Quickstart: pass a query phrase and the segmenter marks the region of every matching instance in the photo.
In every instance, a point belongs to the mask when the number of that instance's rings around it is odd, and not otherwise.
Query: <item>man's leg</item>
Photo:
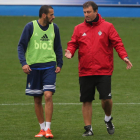
[[[46,132],[45,137],[48,138],[53,138],[53,136],[50,129],[51,122],[52,118],[53,110],[53,103],[52,96],[53,92],[51,91],[46,91],[44,92],[45,100],[45,115],[46,125],[45,130]]]
[[[45,134],[45,127],[44,116],[42,102],[42,96],[37,97],[39,96],[34,96],[35,110],[35,111],[38,121],[40,125],[40,129],[41,129],[39,133],[36,135],[34,136],[37,137],[43,137]]]
[[[44,92],[45,100],[45,112],[46,122],[51,122],[53,111],[53,105],[52,94],[54,94],[50,91],[46,91]]]
[[[82,136],[92,136],[93,134],[92,127],[91,122],[92,124],[92,100],[94,100],[95,88],[93,81],[94,77],[93,79],[93,76],[85,76],[83,77],[79,77],[80,91],[80,102],[83,102],[82,109],[83,117],[85,125],[84,128],[86,130]]]
[[[35,110],[36,115],[39,123],[42,124],[44,121],[43,106],[42,105],[42,96],[37,97],[35,96],[34,96]]]
[[[84,120],[85,126],[90,125],[91,125],[92,119],[92,102],[83,102],[82,111]]]
[[[86,130],[82,136],[92,136],[93,134],[91,123],[92,121],[92,102],[83,102],[82,109],[83,116],[85,125],[84,128]]]
[[[106,116],[111,116],[112,106],[113,104],[112,99],[103,99],[105,100],[102,99],[101,101],[102,107],[104,111]]]
[[[107,130],[109,134],[113,134],[115,129],[114,128],[113,123],[111,122],[113,118],[111,116],[113,102],[112,102],[111,87],[111,76],[109,75],[100,75],[102,76],[98,76],[98,81],[97,88],[98,92],[99,90],[100,96],[102,107],[105,113],[105,118],[104,120],[107,127]]]
[[[115,130],[114,127],[113,123],[111,122],[113,118],[111,116],[112,106],[113,104],[112,99],[106,99],[102,100],[104,99],[101,100],[103,111],[104,109],[105,115],[105,120],[104,118],[105,122],[106,126],[107,126],[107,130],[109,134],[113,134]]]

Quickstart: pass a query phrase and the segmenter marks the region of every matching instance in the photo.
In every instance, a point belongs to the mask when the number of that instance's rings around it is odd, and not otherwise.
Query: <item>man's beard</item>
[[[46,15],[46,19],[44,21],[45,24],[51,24],[51,22],[50,22],[48,17]]]

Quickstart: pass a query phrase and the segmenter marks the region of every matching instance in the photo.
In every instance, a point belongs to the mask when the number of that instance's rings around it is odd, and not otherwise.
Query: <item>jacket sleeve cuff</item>
[[[124,57],[128,59],[129,59],[128,55],[127,57]]]
[[[22,62],[21,61],[22,67],[25,65],[27,65],[26,61]]]
[[[63,64],[59,64],[56,66],[62,68]]]

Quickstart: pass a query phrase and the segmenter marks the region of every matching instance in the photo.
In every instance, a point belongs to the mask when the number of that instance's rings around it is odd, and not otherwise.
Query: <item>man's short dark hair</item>
[[[49,9],[53,9],[52,6],[47,5],[43,5],[43,7],[42,5],[39,11],[39,18],[41,18],[43,13],[48,14],[49,13]]]
[[[98,7],[96,3],[92,1],[88,1],[83,4],[83,8],[88,8],[89,6],[93,6],[92,7],[94,11],[98,10]]]

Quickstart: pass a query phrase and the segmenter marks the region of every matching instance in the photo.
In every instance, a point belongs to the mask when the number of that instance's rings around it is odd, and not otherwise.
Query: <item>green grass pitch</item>
[[[96,92],[96,99],[93,103],[93,116],[92,125],[94,133],[94,136],[82,138],[84,124],[81,109],[82,104],[79,101],[78,67],[77,51],[73,59],[69,60],[64,57],[64,64],[61,73],[57,75],[57,81],[56,92],[53,97],[54,109],[51,128],[55,140],[88,140],[92,139],[97,140],[140,140],[140,86],[139,88],[140,80],[139,73],[140,69],[140,18],[104,18],[109,22],[113,23],[123,41],[123,42],[128,53],[133,66],[131,70],[126,70],[126,64],[120,59],[114,50],[114,72],[112,78],[112,92],[114,105],[113,106],[112,116],[114,117],[113,122],[115,126],[115,134],[110,136],[107,132],[104,122],[104,113],[101,107],[100,101],[98,98],[98,92]],[[17,46],[23,29],[26,23],[39,18],[37,17],[7,17],[1,16],[0,19],[0,90],[0,140],[35,140],[34,135],[39,132],[39,125],[34,111],[33,98],[25,95],[26,74],[23,73],[17,54]],[[59,26],[63,50],[63,54],[67,46],[67,42],[69,41],[73,32],[74,26],[84,21],[84,18],[74,17],[55,17],[57,18],[53,21]],[[46,138],[38,138],[42,140]]]

